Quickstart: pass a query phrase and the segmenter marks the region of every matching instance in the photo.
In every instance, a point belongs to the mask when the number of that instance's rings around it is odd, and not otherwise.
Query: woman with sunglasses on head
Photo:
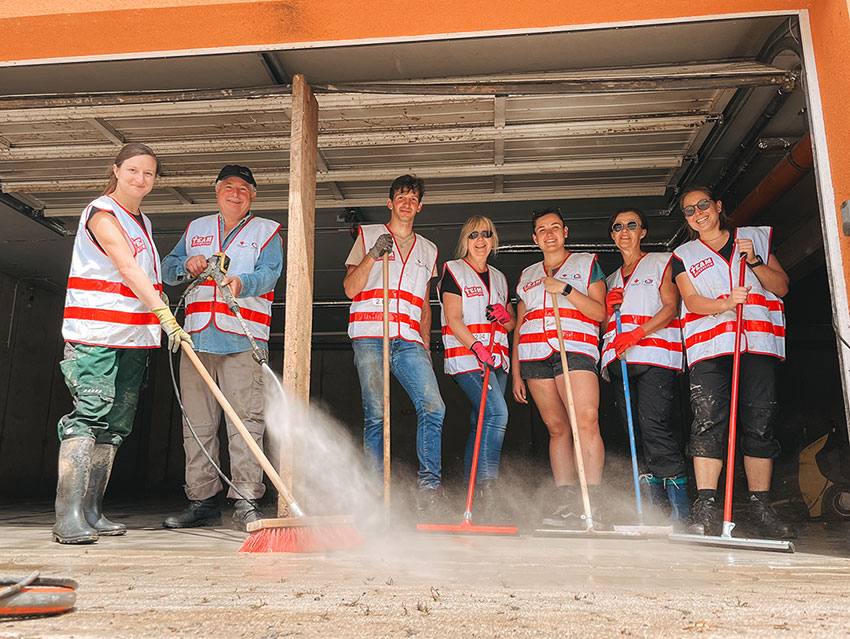
[[[59,420],[58,430],[60,445],[53,539],[62,544],[93,543],[101,535],[123,535],[126,531],[124,524],[111,522],[102,514],[102,504],[116,452],[132,429],[140,385],[150,349],[160,346],[162,326],[174,351],[183,340],[191,344],[190,336],[181,328],[161,296],[160,259],[153,241],[150,222],[140,209],[141,201],[152,189],[161,166],[153,151],[144,144],[130,143],[123,147],[110,167],[107,189],[84,209],[75,238],[66,295],[62,332],[66,343],[60,367],[73,398],[73,410]]]
[[[636,437],[639,434],[642,466],[641,483],[647,486],[652,503],[658,506],[671,505],[671,521],[681,527],[686,526],[689,518],[685,459],[670,425],[677,372],[682,368],[682,347],[678,318],[679,293],[671,277],[671,253],[645,253],[640,245],[648,230],[647,218],[642,211],[632,208],[624,208],[615,212],[609,220],[609,232],[623,259],[623,265],[607,278],[606,312],[608,319],[602,345],[601,362],[602,377],[614,381],[616,402],[623,424],[628,426],[621,361],[626,361]],[[619,306],[622,332],[617,333],[615,313]]]
[[[557,502],[551,513],[542,520],[543,527],[583,528],[572,437],[557,329],[563,333],[577,423],[582,449],[582,456],[596,524],[605,522],[597,513],[604,460],[604,445],[599,432],[598,415],[599,394],[597,368],[599,356],[598,329],[605,316],[605,279],[593,253],[571,253],[565,246],[568,230],[559,208],[536,211],[532,214],[533,240],[543,253],[543,260],[526,268],[522,273],[517,288],[519,299],[512,357],[513,395],[518,402],[527,404],[526,382],[550,435],[549,456],[557,491]],[[551,295],[558,296],[560,323],[556,323]]]
[[[779,445],[773,435],[772,423],[776,408],[775,378],[777,361],[784,359],[784,311],[781,299],[789,290],[789,278],[771,251],[772,227],[733,227],[709,189],[702,187],[691,187],[680,194],[679,203],[689,227],[691,240],[674,250],[673,276],[681,294],[684,307],[682,327],[690,375],[691,401],[694,414],[688,451],[693,457],[698,496],[693,506],[691,533],[720,535],[722,515],[716,492],[724,461],[730,413],[732,366],[736,328],[736,306],[743,303],[743,317],[738,404],[738,428],[749,490],[746,501],[749,518],[754,534],[769,538],[791,538],[796,534],[791,526],[781,521],[770,502],[769,493],[774,458],[779,455]],[[747,260],[745,287],[738,286],[741,259]]]
[[[456,250],[456,259],[445,263],[438,289],[442,310],[441,318],[444,349],[444,369],[458,384],[470,400],[472,406],[470,415],[471,427],[465,450],[465,475],[469,480],[480,405],[483,393],[483,372],[486,366],[492,369],[488,385],[475,483],[476,487],[477,521],[487,522],[496,519],[498,508],[497,483],[502,444],[508,419],[508,410],[505,395],[509,365],[508,331],[513,329],[516,321],[513,306],[509,301],[507,281],[502,273],[487,263],[488,257],[498,250],[498,237],[492,221],[486,217],[474,216],[466,220],[462,228]]]

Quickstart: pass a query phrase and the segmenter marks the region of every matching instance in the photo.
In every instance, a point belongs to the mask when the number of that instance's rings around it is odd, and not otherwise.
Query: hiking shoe
[[[706,498],[704,497],[698,497],[694,502],[691,511],[691,524],[688,529],[689,533],[697,535],[720,536],[722,525],[722,518],[719,506],[715,497]]]
[[[758,536],[770,539],[792,539],[798,535],[792,526],[782,521],[769,501],[762,499],[751,492],[746,499],[748,521]]]
[[[435,488],[420,488],[417,497],[417,519],[418,523],[445,523],[449,516],[445,491],[440,487]]]
[[[221,524],[221,515],[217,500],[214,496],[203,500],[191,500],[187,508],[177,515],[169,516],[163,523],[163,527],[171,529],[210,526],[216,526]]]
[[[254,500],[238,499],[234,503],[234,511],[232,515],[232,527],[236,530],[247,531],[247,525],[248,523],[262,519],[262,514]]]

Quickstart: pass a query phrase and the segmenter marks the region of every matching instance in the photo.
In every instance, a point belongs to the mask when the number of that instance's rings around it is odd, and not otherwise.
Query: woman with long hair
[[[445,263],[438,289],[442,310],[441,322],[445,352],[444,367],[446,374],[451,375],[468,397],[471,404],[470,420],[471,426],[465,450],[465,472],[468,480],[470,473],[479,412],[483,393],[483,371],[488,365],[492,370],[487,389],[478,464],[475,480],[478,521],[491,521],[496,516],[499,504],[496,486],[502,447],[508,416],[505,392],[510,361],[507,333],[513,329],[516,321],[513,306],[509,301],[507,280],[501,272],[486,262],[498,250],[498,235],[491,219],[475,215],[465,221],[460,233],[455,260]]]
[[[142,143],[125,144],[114,160],[105,192],[84,208],[76,234],[66,294],[62,331],[65,342],[64,357],[60,365],[74,402],[74,409],[59,420],[58,432],[60,443],[53,540],[65,544],[93,543],[101,535],[123,535],[127,526],[109,521],[102,513],[102,502],[116,452],[131,431],[142,378],[150,349],[158,347],[164,329],[171,349],[177,351],[181,340],[191,343],[189,335],[182,330],[161,295],[160,260],[152,238],[150,221],[139,209],[143,198],[151,191],[161,166],[153,151]]]
[[[598,414],[599,393],[597,373],[599,324],[605,319],[605,284],[594,254],[570,252],[565,246],[569,230],[558,208],[535,211],[532,215],[532,238],[543,254],[543,260],[528,267],[522,272],[517,288],[519,299],[512,357],[513,395],[518,402],[527,404],[526,382],[550,435],[549,456],[557,491],[557,503],[541,524],[546,527],[579,528],[583,526],[576,485],[577,478],[572,436],[557,331],[563,333],[577,423],[572,425],[580,434],[583,461],[592,502],[599,504],[600,488],[604,463],[604,445],[599,431]],[[551,295],[558,295],[560,322],[555,317]]]
[[[772,423],[776,410],[776,364],[785,358],[783,298],[789,290],[789,278],[771,250],[772,227],[733,227],[721,204],[707,187],[694,186],[681,193],[679,204],[689,227],[691,240],[674,250],[673,275],[684,303],[682,329],[690,376],[691,402],[694,414],[688,451],[693,456],[697,495],[692,511],[691,533],[717,536],[721,531],[722,516],[716,493],[723,462],[729,424],[733,356],[736,331],[736,307],[743,303],[743,310],[737,424],[749,490],[746,499],[748,518],[756,536],[788,539],[795,535],[793,528],[779,519],[769,499],[773,460],[779,453],[779,445],[773,435]],[[741,259],[746,261],[745,286],[738,286]]]
[[[682,347],[678,316],[679,294],[671,276],[671,253],[647,253],[640,246],[648,231],[648,220],[641,210],[623,207],[609,218],[608,231],[622,257],[622,265],[607,277],[606,314],[608,318],[601,353],[601,369],[603,378],[614,382],[615,399],[623,424],[628,427],[622,361],[626,361],[634,427],[640,443],[641,482],[647,489],[653,505],[664,507],[669,501],[672,522],[679,527],[687,527],[689,515],[685,458],[672,429],[671,422],[676,376],[682,367]],[[617,333],[615,313],[619,306],[622,332]]]

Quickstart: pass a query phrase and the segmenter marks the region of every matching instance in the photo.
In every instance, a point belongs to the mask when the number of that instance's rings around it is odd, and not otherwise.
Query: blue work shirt
[[[283,261],[282,239],[279,234],[275,235],[262,250],[258,258],[253,272],[238,275],[242,283],[242,289],[238,298],[256,297],[272,290],[281,274]],[[215,325],[212,321],[208,326],[191,336],[197,351],[219,354],[226,354],[249,351],[251,347],[247,337],[221,331]],[[186,282],[188,273],[185,269],[187,258],[185,231],[180,240],[170,253],[162,261],[162,281],[171,286],[177,286]],[[221,248],[225,251],[234,237],[253,215],[249,212],[241,222],[226,235]],[[220,237],[224,232],[224,219],[218,215]],[[267,341],[256,338],[258,344],[267,348]]]

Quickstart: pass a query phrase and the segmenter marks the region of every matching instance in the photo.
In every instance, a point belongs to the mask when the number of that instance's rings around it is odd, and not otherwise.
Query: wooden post
[[[287,252],[284,357],[283,383],[287,390],[303,401],[309,401],[313,298],[315,214],[318,118],[318,104],[302,73],[293,77],[292,96],[290,164]],[[287,487],[292,491],[293,456],[291,443],[284,438],[281,442],[280,459],[280,473]],[[277,515],[285,517],[288,512],[285,502],[279,498]]]

